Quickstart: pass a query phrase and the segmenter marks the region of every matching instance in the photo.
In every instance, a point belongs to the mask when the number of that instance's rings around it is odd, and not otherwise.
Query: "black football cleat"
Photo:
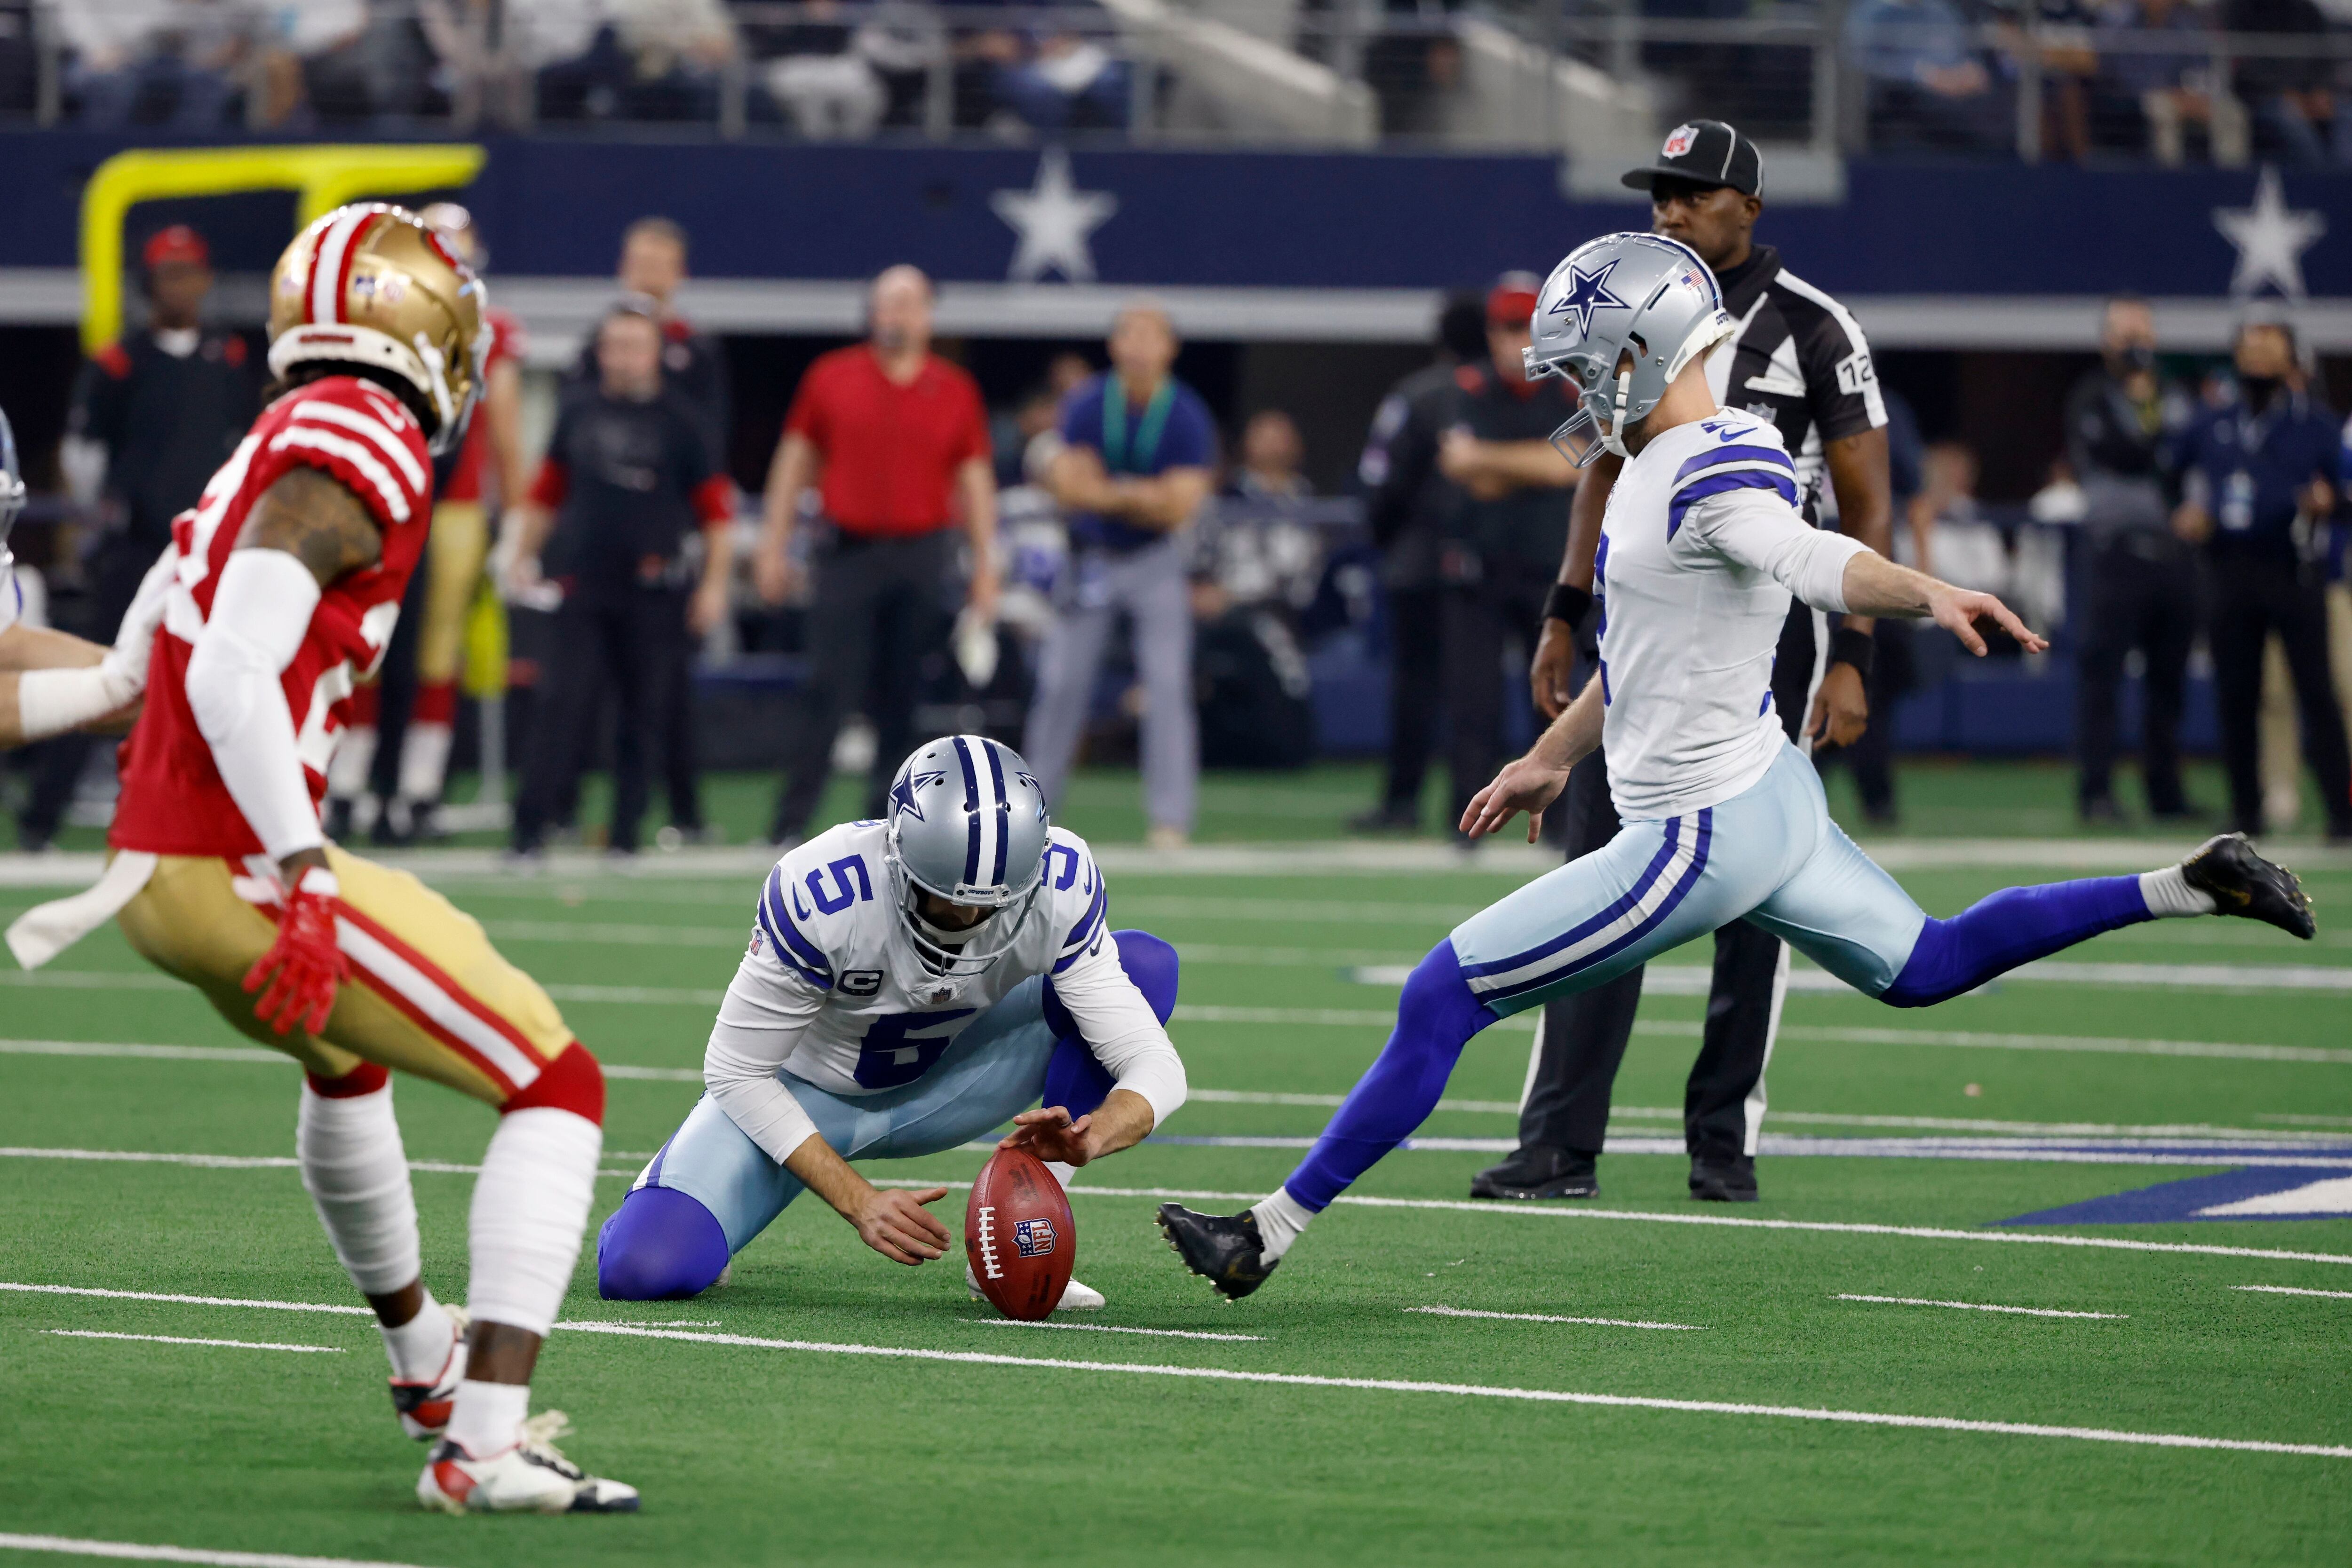
[[[1255,1216],[1247,1211],[1233,1217],[1201,1214],[1172,1202],[1160,1205],[1155,1218],[1170,1244],[1192,1271],[1205,1278],[1229,1301],[1237,1301],[1258,1289],[1279,1264],[1263,1258],[1263,1242]]]
[[[1472,1198],[1526,1201],[1567,1198],[1580,1199],[1599,1197],[1596,1157],[1591,1154],[1541,1145],[1529,1145],[1519,1148],[1501,1163],[1477,1173],[1470,1185]]]
[[[1723,1202],[1754,1202],[1759,1199],[1753,1158],[1743,1155],[1714,1159],[1694,1158],[1688,1182],[1690,1195],[1694,1200]]]
[[[2215,836],[2180,863],[2187,883],[2214,897],[2218,915],[2260,920],[2306,941],[2315,936],[2315,923],[2308,902],[2294,873],[2261,857],[2242,832]]]

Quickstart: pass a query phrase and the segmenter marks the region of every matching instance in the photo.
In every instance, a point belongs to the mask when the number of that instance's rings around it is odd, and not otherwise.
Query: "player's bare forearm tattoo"
[[[277,479],[256,504],[237,542],[237,549],[275,549],[295,555],[323,587],[346,574],[375,564],[382,557],[382,538],[377,523],[358,498],[338,480],[316,468],[297,466]]]

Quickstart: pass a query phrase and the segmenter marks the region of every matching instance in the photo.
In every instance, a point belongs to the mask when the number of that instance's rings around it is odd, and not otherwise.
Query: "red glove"
[[[249,971],[242,984],[247,994],[261,988],[274,968],[277,976],[256,1006],[256,1015],[283,1036],[299,1025],[313,1035],[322,1030],[332,1009],[338,986],[351,975],[351,963],[337,944],[335,908],[341,889],[333,873],[315,865],[305,871],[283,901],[276,941]]]

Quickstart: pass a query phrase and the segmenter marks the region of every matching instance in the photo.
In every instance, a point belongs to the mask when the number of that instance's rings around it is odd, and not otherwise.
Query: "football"
[[[965,1241],[971,1270],[989,1301],[1009,1319],[1043,1321],[1055,1309],[1070,1280],[1075,1249],[1075,1228],[1066,1194],[1046,1166],[1024,1149],[998,1150],[981,1169],[969,1197],[965,1223]]]

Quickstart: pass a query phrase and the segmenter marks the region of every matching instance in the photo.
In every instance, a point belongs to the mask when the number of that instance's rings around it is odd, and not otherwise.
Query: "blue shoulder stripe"
[[[780,934],[777,923],[771,919],[769,908],[763,902],[758,914],[758,923],[766,938],[770,953],[777,962],[818,989],[831,989],[831,977],[812,970],[796,959],[791,947]]]
[[[1743,489],[1772,490],[1780,495],[1793,509],[1799,503],[1792,476],[1759,468],[1742,468],[1696,479],[1677,490],[1669,500],[1667,534],[1670,540],[1681,526],[1689,508],[1697,502],[1714,496]]]
[[[761,920],[775,944],[778,958],[808,974],[814,983],[829,986],[831,967],[824,953],[801,932],[792,917],[786,902],[781,865],[772,871],[760,904]]]
[[[1063,972],[1090,947],[1107,922],[1107,886],[1098,878],[1095,896],[1085,915],[1073,926],[1051,971],[1054,975]]]
[[[1765,462],[1794,473],[1793,462],[1785,451],[1775,447],[1744,444],[1725,446],[1705,452],[1685,461],[1676,473],[1674,483],[1678,484],[1696,474],[1729,462],[1743,461]]]

